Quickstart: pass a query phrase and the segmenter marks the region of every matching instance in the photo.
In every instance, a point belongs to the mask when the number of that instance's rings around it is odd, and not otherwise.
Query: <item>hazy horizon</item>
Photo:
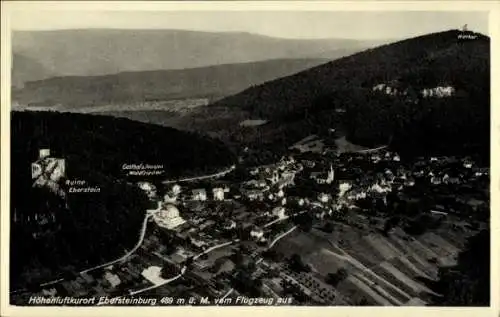
[[[349,12],[327,11],[176,11],[150,12],[88,11],[37,11],[36,16],[26,11],[16,11],[11,21],[12,31],[51,31],[92,29],[119,30],[169,30],[226,33],[248,33],[263,36],[287,39],[338,39],[373,40],[400,39],[453,29],[459,29],[466,23],[469,29],[488,35],[488,12],[438,11],[353,11]]]

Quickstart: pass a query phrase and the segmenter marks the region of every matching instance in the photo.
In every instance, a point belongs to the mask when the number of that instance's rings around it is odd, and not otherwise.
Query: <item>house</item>
[[[150,282],[155,285],[159,285],[163,283],[165,281],[161,276],[161,268],[157,266],[151,266],[142,271],[141,275]]]
[[[281,206],[279,207],[277,207],[273,208],[272,213],[273,216],[276,216],[280,218],[280,219],[284,219],[285,217],[285,208]]]
[[[321,193],[319,194],[318,195],[318,200],[323,203],[327,203],[329,200],[329,195],[328,195],[325,193]]]
[[[372,91],[382,91],[385,87],[386,85],[382,83],[383,84],[378,84],[372,87]]]
[[[175,204],[177,201],[177,195],[173,195],[172,193],[168,193],[164,195],[164,197],[163,201],[166,203]]]
[[[223,227],[225,228],[223,229],[230,230],[236,228],[236,222],[232,220],[229,220],[225,222]]]
[[[432,88],[427,88],[422,90],[421,93],[424,98],[430,97],[434,97],[439,98],[448,97],[452,96],[455,92],[455,88],[450,86],[440,86]]]
[[[438,177],[432,176],[430,182],[434,185],[438,185],[442,183],[441,179]]]
[[[171,191],[173,195],[179,195],[181,192],[181,186],[177,184],[174,184],[172,187]]]
[[[263,238],[264,234],[263,230],[260,228],[253,228],[250,233],[250,236],[257,240],[259,240]]]
[[[52,297],[56,296],[57,292],[55,288],[51,288],[49,289],[43,289],[42,292],[43,296],[48,296]]]
[[[338,196],[341,197],[348,191],[350,190],[352,186],[351,184],[346,182],[343,182],[339,184],[339,192]]]
[[[213,194],[214,200],[224,201],[224,189],[222,188],[213,188]]]
[[[192,192],[192,199],[195,200],[201,201],[205,201],[207,198],[206,190],[204,189],[193,189]]]
[[[251,180],[244,183],[245,186],[248,187],[259,188],[263,188],[267,186],[267,184],[265,180],[257,180],[253,179],[255,180]]]
[[[285,195],[283,190],[281,189],[276,193],[276,197],[283,198],[284,196]]]
[[[121,283],[121,282],[119,278],[116,274],[112,274],[111,272],[107,272],[104,274],[104,278],[110,283],[112,287],[115,287]]]
[[[371,161],[374,163],[379,163],[377,162],[381,161],[381,157],[378,155],[372,155],[371,157]]]
[[[156,195],[156,187],[152,184],[148,182],[140,182],[137,184],[140,189],[143,190],[150,199],[154,198]]]
[[[412,178],[408,178],[407,180],[406,178],[404,185],[410,187],[414,186],[415,184],[415,180]]]
[[[192,238],[191,239],[191,244],[198,248],[202,248],[203,246],[207,245],[207,243],[203,241]]]
[[[320,172],[311,172],[310,177],[311,179],[316,180],[320,178],[322,173]]]
[[[264,197],[263,191],[261,190],[246,190],[245,189],[244,194],[248,199],[253,201],[254,200],[262,200]]]
[[[389,186],[378,184],[380,183],[376,183],[372,185],[370,189],[372,192],[381,193],[386,193],[390,191],[390,187]]]

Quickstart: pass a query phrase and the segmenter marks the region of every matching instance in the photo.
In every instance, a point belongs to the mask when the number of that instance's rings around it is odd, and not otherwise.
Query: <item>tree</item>
[[[300,255],[296,254],[294,254],[289,258],[288,262],[290,266],[291,269],[297,272],[301,272],[303,271],[308,272],[310,271],[310,267],[304,263]]]
[[[329,273],[326,278],[326,282],[331,285],[335,287],[341,282],[347,278],[348,274],[347,270],[345,268],[341,268],[335,273]]]
[[[192,256],[188,257],[185,261],[185,266],[189,268],[190,267],[191,267],[194,261],[194,257]]]
[[[328,222],[320,229],[323,231],[328,233],[332,233],[334,229],[334,227],[333,223],[329,222]]]
[[[282,281],[282,285],[284,293],[284,294],[293,296],[294,299],[301,303],[305,303],[306,302],[310,299],[302,290],[299,286],[285,279],[285,280]]]
[[[296,215],[293,220],[295,224],[299,226],[300,229],[306,232],[307,232],[311,230],[312,228],[313,220],[313,216],[309,213],[301,213],[303,214]]]
[[[235,264],[237,266],[238,266],[242,265],[244,261],[244,257],[242,252],[238,250],[238,251],[233,252],[230,258]]]
[[[362,298],[361,298],[359,302],[356,304],[359,306],[370,306],[370,304],[368,300],[364,297]]]
[[[432,229],[436,227],[436,222],[433,221],[432,217],[426,214],[419,216],[415,219],[409,222],[409,224],[404,228],[405,232],[409,234],[414,236],[418,236],[424,234],[428,229]]]
[[[253,296],[260,296],[261,294],[262,282],[261,278],[254,279],[251,272],[249,272],[244,268],[237,268],[232,276],[231,281],[232,286],[239,292]]]
[[[452,306],[490,306],[490,230],[487,229],[470,238],[467,244],[466,249],[459,254],[457,266],[440,268],[439,273],[440,279],[434,287],[437,292],[444,296],[434,298],[435,305]]]
[[[401,222],[401,218],[398,216],[394,216],[390,218],[386,221],[386,222],[383,229],[383,233],[384,235],[388,235],[389,232]]]
[[[284,255],[280,252],[270,249],[263,252],[262,254],[264,258],[272,260],[276,262],[280,262],[283,261],[284,257]]]

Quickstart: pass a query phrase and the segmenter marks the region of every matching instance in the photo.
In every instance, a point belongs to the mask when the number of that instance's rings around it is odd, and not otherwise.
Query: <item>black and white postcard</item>
[[[376,315],[389,305],[393,315],[498,316],[498,247],[493,246],[498,220],[492,215],[498,177],[495,173],[495,119],[492,105],[494,25],[499,26],[495,2],[408,4],[284,2],[142,2],[73,2],[2,3],[2,68],[2,316],[76,315],[163,314],[261,314]]]

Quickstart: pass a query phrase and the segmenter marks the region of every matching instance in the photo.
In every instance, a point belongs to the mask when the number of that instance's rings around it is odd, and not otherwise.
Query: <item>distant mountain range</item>
[[[26,83],[23,89],[13,89],[13,99],[22,104],[43,107],[51,107],[55,105],[60,105],[59,109],[78,109],[83,106],[96,106],[114,104],[117,111],[125,109],[125,105],[151,101],[163,101],[175,99],[184,99],[205,98],[211,101],[237,93],[245,89],[274,79],[292,74],[330,61],[325,59],[280,59],[264,61],[234,64],[229,64],[179,70],[168,70],[129,72],[100,76],[75,76],[57,77]]]
[[[26,81],[31,81],[38,80],[52,77],[53,73],[46,68],[35,60],[13,52],[12,65],[13,72],[12,70],[11,85],[14,87],[22,87]]]
[[[14,58],[13,83],[20,85],[25,82],[57,76],[92,76],[112,74],[123,72],[193,68],[225,64],[244,63],[275,59],[301,59],[308,58],[333,59],[377,45],[384,41],[366,41],[343,39],[330,39],[308,40],[275,38],[247,33],[218,33],[177,30],[151,30],[88,29],[82,30],[30,31],[14,31],[12,38]]]

